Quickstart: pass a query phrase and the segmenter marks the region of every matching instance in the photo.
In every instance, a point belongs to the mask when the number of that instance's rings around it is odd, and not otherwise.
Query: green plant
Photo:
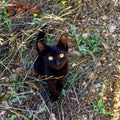
[[[77,32],[77,28],[75,26],[71,26],[71,32],[73,37],[75,37],[77,48],[82,54],[86,55],[87,52],[91,51],[93,53],[98,52],[99,48],[100,44],[101,45],[102,40],[103,39],[98,36],[90,32],[91,33],[89,33],[87,38],[85,38],[80,35],[75,32]]]
[[[30,112],[29,110],[29,118],[31,118],[36,115],[36,111],[31,110]]]
[[[93,104],[93,107],[94,111],[98,114],[109,115],[113,114],[111,112],[107,112],[104,107],[102,99],[100,98],[97,104],[98,105]]]
[[[0,95],[1,95],[3,90],[2,89],[1,87],[0,89]]]
[[[33,24],[32,25],[34,29],[38,24],[43,24],[41,20],[38,18],[42,18],[44,16],[44,12],[43,12],[39,15],[36,13],[33,14],[33,22],[32,20]]]
[[[15,120],[17,117],[17,115],[13,114],[15,115],[11,115],[10,120]]]
[[[33,21],[33,27],[34,27],[39,24],[39,21],[37,17],[39,15],[35,14],[32,16],[34,16]]]
[[[67,90],[66,89],[62,89],[62,95],[65,96],[66,96],[66,92]]]
[[[47,34],[46,37],[47,37],[46,40],[48,41],[46,41],[48,45],[52,45],[53,43],[53,34]]]
[[[0,16],[1,18],[1,22],[3,18],[4,22],[2,23],[0,24],[2,24],[4,28],[8,29],[10,32],[12,29],[12,22],[8,17],[9,15],[6,8],[4,8],[2,14]]]

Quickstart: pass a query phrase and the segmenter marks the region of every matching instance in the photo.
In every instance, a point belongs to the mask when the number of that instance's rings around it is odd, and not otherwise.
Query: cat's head
[[[42,56],[43,59],[45,64],[49,67],[59,70],[60,69],[64,66],[68,59],[68,50],[67,37],[66,35],[62,34],[57,44],[52,46],[50,46],[46,45],[43,41],[39,40],[37,42],[37,46],[39,55]]]

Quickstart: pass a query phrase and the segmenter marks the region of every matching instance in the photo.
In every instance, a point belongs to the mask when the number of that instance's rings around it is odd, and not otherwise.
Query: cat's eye
[[[51,61],[54,59],[53,56],[49,56],[48,59]]]
[[[63,58],[64,56],[63,52],[62,54],[61,52],[59,55],[59,58]]]

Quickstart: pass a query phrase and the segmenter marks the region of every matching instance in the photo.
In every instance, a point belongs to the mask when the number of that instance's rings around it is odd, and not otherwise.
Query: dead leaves
[[[40,12],[41,14],[41,10],[40,7],[36,5],[36,7],[35,5],[32,9],[34,12],[39,14]]]
[[[34,6],[33,6],[29,3],[28,3],[25,5],[23,5],[18,2],[15,1],[10,4],[6,4],[6,8],[8,13],[8,17],[12,17],[18,14],[19,13],[27,13],[25,12],[30,13],[35,13],[40,14],[41,13],[41,9],[38,5]]]
[[[23,5],[23,9],[26,11],[29,11],[31,9],[31,5],[32,4],[28,3],[24,6]]]
[[[104,15],[100,17],[102,18],[100,19],[104,20],[108,20],[108,16]]]

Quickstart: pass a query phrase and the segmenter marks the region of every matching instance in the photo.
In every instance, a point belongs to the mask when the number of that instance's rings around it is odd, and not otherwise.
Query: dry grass
[[[41,6],[42,11],[40,15],[36,18],[30,13],[20,13],[10,18],[3,19],[1,16],[0,21],[0,116],[1,120],[9,119],[14,120],[72,120],[88,120],[92,119],[99,120],[120,120],[120,108],[115,106],[118,104],[118,98],[120,90],[119,84],[120,70],[120,59],[119,57],[120,47],[119,43],[120,39],[119,30],[120,32],[120,14],[118,6],[120,1],[96,0],[86,0],[80,0],[78,5],[78,0],[67,1],[65,5],[62,5],[60,0],[47,1],[41,0],[32,0],[31,2],[32,6],[37,4]],[[49,95],[46,83],[36,76],[33,67],[34,62],[37,58],[37,54],[35,48],[35,37],[38,32],[46,24],[45,30],[48,38],[48,42],[54,43],[58,40],[59,36],[63,33],[67,33],[69,40],[69,45],[70,53],[69,58],[70,64],[68,77],[68,81],[64,87],[64,95],[61,96],[59,100],[53,103],[49,102]],[[102,43],[100,47],[99,51],[94,53],[90,51],[85,55],[78,51],[76,36],[73,36],[70,29],[73,24],[77,28],[76,33],[78,35],[82,35],[90,32],[102,38]],[[95,112],[93,105],[97,105],[100,98],[102,98],[104,105],[104,109],[112,113],[112,115]],[[4,4],[1,3],[0,15],[2,15]],[[19,2],[24,5],[29,1],[26,0],[24,2],[20,0]],[[111,26],[115,26],[115,30],[111,27]],[[12,21],[9,24],[8,21]],[[7,4],[12,2],[8,2]]]

